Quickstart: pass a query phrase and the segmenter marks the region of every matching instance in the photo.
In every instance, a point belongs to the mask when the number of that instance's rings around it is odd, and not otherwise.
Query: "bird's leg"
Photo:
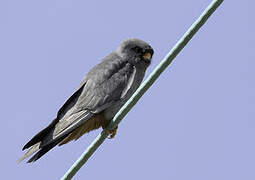
[[[108,130],[107,127],[109,125],[109,121],[104,121],[102,124],[102,128],[108,132],[109,136],[108,138],[111,139],[113,139],[117,133],[118,126],[117,126],[113,129],[112,130]]]
[[[109,130],[108,131],[109,135],[108,139],[113,139],[117,133],[117,129],[118,127],[113,128],[115,129]]]
[[[109,138],[109,139],[113,139],[117,133],[118,126],[113,129],[108,131],[110,135]]]

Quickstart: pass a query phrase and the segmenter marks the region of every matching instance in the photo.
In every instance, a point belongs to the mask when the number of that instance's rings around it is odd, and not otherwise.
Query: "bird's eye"
[[[136,46],[133,48],[131,49],[137,53],[141,53],[142,51],[142,49],[140,47]]]

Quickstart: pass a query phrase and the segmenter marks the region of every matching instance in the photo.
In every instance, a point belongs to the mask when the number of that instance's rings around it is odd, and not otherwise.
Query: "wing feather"
[[[65,103],[60,109],[57,114],[57,118],[47,127],[35,136],[25,145],[23,149],[33,146],[32,149],[24,156],[25,158],[38,150],[38,152],[27,162],[32,162],[38,159],[59,143],[75,130],[95,115],[110,107],[111,105],[125,97],[134,80],[136,70],[134,66],[121,58],[116,53],[112,53],[90,71],[86,76],[77,90]]]
[[[103,61],[106,63],[100,64],[93,69],[93,71],[89,72],[86,77],[86,83],[84,86],[83,91],[80,95],[75,105],[65,115],[56,125],[53,136],[54,138],[63,136],[64,135],[75,129],[86,121],[95,114],[100,112],[109,107],[114,103],[124,97],[131,85],[135,75],[136,70],[131,64],[126,61],[120,61],[116,60],[111,62]]]

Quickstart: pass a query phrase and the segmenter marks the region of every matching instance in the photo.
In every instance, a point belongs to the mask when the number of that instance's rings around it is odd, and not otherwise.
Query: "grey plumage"
[[[131,96],[139,86],[144,76],[146,68],[149,66],[151,57],[153,54],[153,49],[146,42],[136,39],[128,39],[121,44],[116,50],[106,57],[97,65],[89,71],[76,91],[65,103],[60,109],[57,114],[57,117],[52,121],[50,125],[41,131],[30,140],[23,148],[23,150],[29,148],[28,152],[19,160],[24,159],[36,152],[38,152],[27,162],[34,162],[51,149],[58,144],[63,144],[70,141],[70,140],[77,139],[84,133],[97,128],[106,126],[104,121],[93,122],[95,127],[88,127],[86,130],[86,123],[93,120],[97,115],[101,115],[99,119],[109,122],[121,107]],[[80,126],[84,126],[85,129],[79,130],[81,134],[75,135],[71,138],[70,134],[75,133]]]

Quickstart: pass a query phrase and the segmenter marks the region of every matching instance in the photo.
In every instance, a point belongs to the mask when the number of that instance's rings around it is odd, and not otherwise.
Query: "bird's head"
[[[141,40],[137,39],[129,39],[124,41],[123,41],[118,48],[116,52],[121,56],[121,57],[126,58],[132,63],[139,64],[141,63],[146,65],[147,67],[151,62],[151,61],[154,51],[151,46],[147,43]]]

